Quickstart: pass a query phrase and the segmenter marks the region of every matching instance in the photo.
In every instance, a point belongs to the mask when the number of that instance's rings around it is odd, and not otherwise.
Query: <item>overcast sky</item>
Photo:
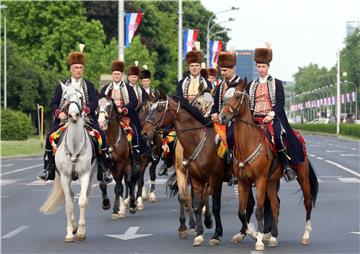
[[[225,20],[229,17],[235,17],[236,21],[223,24],[225,27],[233,29],[229,33],[231,40],[229,44],[233,44],[236,49],[252,49],[265,46],[264,42],[269,40],[272,44],[273,52],[273,59],[270,71],[272,75],[282,80],[293,80],[293,74],[297,72],[298,68],[313,63],[329,68],[335,65],[336,61],[336,51],[344,47],[344,40],[346,36],[346,21],[354,20],[359,22],[360,18],[360,0],[245,0],[201,0],[202,4],[208,9],[214,12],[229,9],[233,6],[241,8],[237,11],[218,14],[216,21],[220,22]]]

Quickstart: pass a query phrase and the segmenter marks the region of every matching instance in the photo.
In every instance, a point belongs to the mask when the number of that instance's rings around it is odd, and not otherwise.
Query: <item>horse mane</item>
[[[170,98],[173,98],[175,101],[180,102],[181,108],[183,108],[192,116],[202,124],[208,127],[213,127],[213,122],[209,119],[205,118],[200,111],[194,107],[184,98],[180,96],[175,95]]]

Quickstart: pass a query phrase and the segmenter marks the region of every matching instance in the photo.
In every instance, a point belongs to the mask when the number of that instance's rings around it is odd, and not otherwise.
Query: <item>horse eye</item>
[[[240,99],[242,97],[240,95],[236,95],[235,97],[236,99]]]

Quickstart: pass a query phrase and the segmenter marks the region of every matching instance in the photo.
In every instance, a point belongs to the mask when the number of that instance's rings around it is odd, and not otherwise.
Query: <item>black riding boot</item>
[[[111,168],[113,168],[113,164],[107,148],[104,148],[99,158],[98,165],[97,181],[102,181],[106,183],[107,184],[112,182],[112,177],[110,173]]]
[[[140,172],[141,168],[139,161],[139,156],[138,152],[139,153],[136,149],[137,148],[133,148],[131,153],[132,165],[132,171],[133,173],[137,173]]]
[[[233,165],[232,156],[232,152],[230,151],[228,151],[225,156],[226,163],[225,170],[226,170],[225,177],[225,181],[227,181],[229,186],[232,186],[237,184],[238,183],[237,178],[233,175],[232,170]]]
[[[295,172],[292,168],[290,168],[289,164],[289,160],[284,150],[278,151],[278,156],[281,163],[284,171],[283,174],[286,181],[289,182],[294,180],[298,177],[297,176]]]
[[[44,157],[44,168],[37,177],[37,179],[45,181],[52,180],[54,180],[55,176],[55,162],[53,154],[51,150],[45,150]]]

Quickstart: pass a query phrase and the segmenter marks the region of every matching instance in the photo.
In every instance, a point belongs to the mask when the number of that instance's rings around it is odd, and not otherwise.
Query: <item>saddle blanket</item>
[[[60,128],[51,134],[49,138],[49,141],[53,148],[53,153],[55,153],[57,149],[57,145],[58,145],[60,139],[64,133],[68,126],[67,124],[60,126]],[[102,143],[102,138],[99,132],[95,129],[90,126],[91,125],[85,124],[84,127],[88,134],[92,137],[93,137],[94,142],[96,139],[97,144],[94,146],[98,148],[98,153],[101,154],[101,150],[103,142]]]

